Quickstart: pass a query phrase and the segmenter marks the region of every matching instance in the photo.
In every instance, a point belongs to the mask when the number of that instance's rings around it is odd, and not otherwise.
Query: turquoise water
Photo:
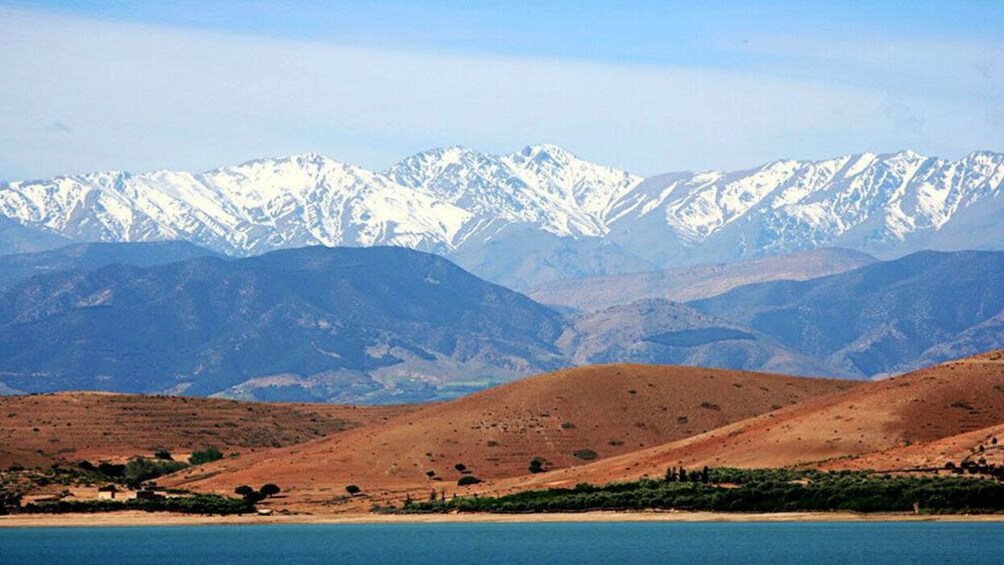
[[[1004,563],[1004,524],[984,523],[618,523],[353,525],[190,526],[101,528],[0,529],[0,563],[290,563],[485,563],[550,565],[568,563],[784,563],[804,565],[838,563],[898,563],[977,564]]]

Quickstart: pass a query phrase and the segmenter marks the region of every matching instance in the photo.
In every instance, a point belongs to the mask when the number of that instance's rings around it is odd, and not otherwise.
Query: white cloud
[[[312,150],[375,168],[430,146],[460,143],[495,151],[509,151],[524,143],[558,142],[587,158],[648,174],[681,168],[740,167],[779,157],[822,157],[862,150],[889,150],[907,147],[948,154],[1002,145],[999,129],[988,124],[986,107],[906,89],[891,94],[887,84],[833,80],[808,73],[732,71],[674,66],[593,63],[559,60],[368,49],[82,19],[0,9],[0,33],[5,39],[0,62],[5,84],[0,91],[0,177],[38,176],[103,168],[206,168],[254,157]],[[53,122],[52,115],[73,124],[73,135],[45,135],[36,124]],[[967,68],[974,79],[986,80],[970,63]]]

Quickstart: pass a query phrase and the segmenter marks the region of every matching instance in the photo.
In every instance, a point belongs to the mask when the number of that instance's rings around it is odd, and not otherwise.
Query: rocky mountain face
[[[185,240],[226,254],[247,255],[308,245],[347,246],[395,245],[442,254],[501,283],[489,265],[506,265],[505,274],[520,268],[522,275],[503,281],[522,290],[558,278],[611,274],[783,254],[822,247],[843,247],[887,258],[922,249],[1004,248],[1004,154],[979,151],[956,161],[921,156],[911,152],[854,155],[821,161],[777,161],[746,172],[678,172],[643,179],[620,170],[590,163],[552,145],[530,146],[510,155],[491,155],[459,147],[433,150],[411,156],[383,172],[374,172],[314,154],[260,160],[200,173],[161,171],[141,174],[106,172],[0,184],[0,214],[24,226],[77,241],[122,241]],[[526,244],[536,236],[547,244]],[[486,254],[496,255],[497,262],[484,261]]]

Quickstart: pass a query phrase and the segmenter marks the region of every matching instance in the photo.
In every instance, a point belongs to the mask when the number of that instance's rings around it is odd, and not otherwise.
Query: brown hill
[[[997,435],[1004,420],[1004,352],[999,351],[924,369],[896,378],[866,384],[828,397],[810,399],[797,405],[738,422],[701,435],[576,468],[507,482],[496,487],[502,490],[572,485],[578,482],[600,483],[649,476],[661,476],[669,466],[713,466],[770,467],[809,465],[827,468],[859,468],[892,469],[932,462],[939,465],[952,458],[957,464],[962,453]]]
[[[537,456],[546,461],[545,468],[554,469],[584,464],[594,459],[620,455],[700,433],[811,398],[855,387],[857,383],[688,367],[629,365],[608,365],[565,370],[520,381],[397,417],[382,425],[363,428],[294,447],[227,460],[174,477],[173,483],[227,493],[240,484],[278,483],[297,501],[320,504],[339,500],[347,484],[356,484],[372,495],[400,496],[400,492],[430,489],[457,490],[457,481],[464,470],[481,479],[497,479],[527,474],[530,461]]]
[[[368,407],[324,404],[264,404],[217,399],[79,392],[0,397],[0,469],[13,465],[44,466],[59,461],[76,462],[124,459],[135,455],[151,455],[156,449],[165,449],[182,456],[212,445],[225,453],[240,452],[291,445],[390,418],[412,410],[409,406]]]

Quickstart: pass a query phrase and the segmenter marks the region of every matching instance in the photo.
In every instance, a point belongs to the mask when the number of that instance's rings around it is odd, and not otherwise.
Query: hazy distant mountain
[[[723,319],[705,314],[680,303],[649,299],[572,317],[574,325],[563,335],[559,343],[577,364],[620,363],[624,362],[685,365],[739,369],[746,369],[813,376],[846,376],[824,362],[795,352],[768,336]]]
[[[9,218],[0,216],[0,255],[37,252],[55,248],[69,244],[71,240],[61,235],[45,229],[27,226]]]
[[[559,236],[527,224],[512,224],[496,232],[494,236],[484,241],[470,241],[449,257],[466,269],[486,279],[517,290],[523,291],[549,281],[575,279],[608,273],[630,273],[655,269],[653,265],[629,253],[615,243],[603,238]]]
[[[803,355],[816,358],[852,376],[871,376],[903,371],[930,363],[1001,347],[1004,343],[1004,252],[920,252],[894,261],[880,262],[840,274],[799,282],[785,281],[761,283],[738,288],[716,297],[690,303],[696,309],[772,337],[781,344]]]
[[[586,311],[598,310],[631,303],[644,299],[663,299],[682,302],[710,297],[743,285],[774,280],[803,280],[850,270],[875,262],[874,258],[862,253],[843,249],[824,248],[781,256],[744,260],[733,263],[690,266],[665,270],[591,277],[568,278],[539,285],[528,290],[527,294],[538,302]]]
[[[398,401],[438,398],[562,366],[565,360],[553,345],[566,324],[559,314],[507,289],[486,283],[439,257],[399,248],[311,248],[275,252],[247,259],[198,258],[148,268],[114,265],[87,272],[66,272],[32,278],[0,296],[0,381],[8,388],[25,392],[82,389],[254,397],[360,401]]]
[[[529,285],[562,277],[621,273],[641,265],[668,267],[776,255],[822,247],[844,247],[889,258],[920,249],[1004,249],[1004,154],[977,151],[957,161],[924,157],[908,151],[885,155],[863,154],[820,161],[776,161],[752,170],[733,172],[677,172],[644,179],[619,170],[585,161],[558,147],[538,144],[509,155],[492,155],[458,147],[433,150],[411,156],[381,174],[312,154],[260,160],[201,173],[159,171],[143,174],[108,172],[0,184],[0,215],[79,241],[186,240],[220,252],[242,255],[314,244],[359,246],[396,245],[458,257],[475,270],[489,263],[475,259],[490,245],[499,250],[498,263],[522,268]],[[548,245],[525,245],[527,226],[547,235]]]
[[[70,270],[92,270],[114,264],[120,264],[145,267],[198,257],[211,256],[219,256],[214,252],[187,242],[159,242],[129,243],[89,243],[69,245],[48,251],[0,256],[0,289],[7,288],[35,276]]]

